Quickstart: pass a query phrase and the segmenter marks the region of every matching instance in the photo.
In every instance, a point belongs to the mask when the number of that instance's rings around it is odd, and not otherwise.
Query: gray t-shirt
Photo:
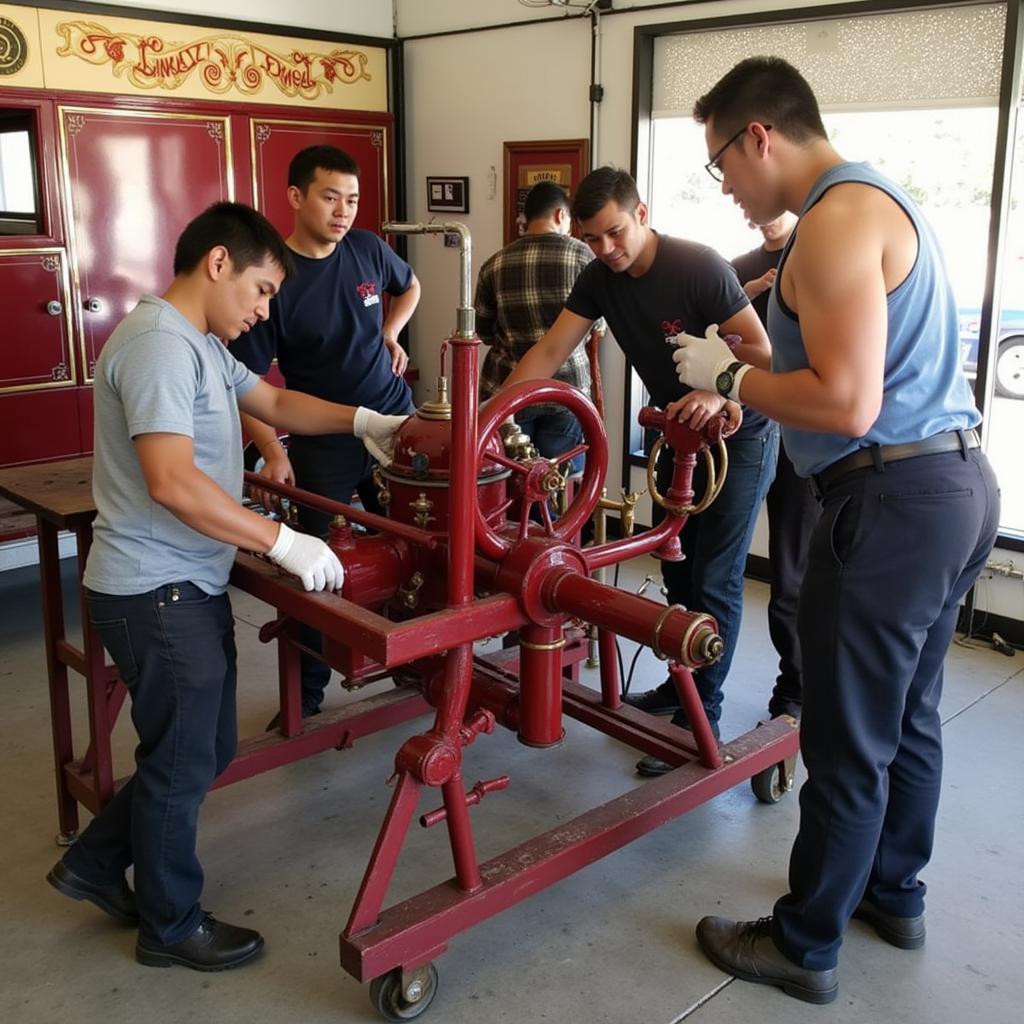
[[[95,453],[92,491],[98,512],[84,578],[87,588],[106,594],[141,594],[168,583],[189,581],[211,595],[225,591],[236,548],[194,530],[150,498],[132,439],[146,433],[180,434],[193,438],[195,466],[235,499],[241,499],[243,468],[238,399],[258,383],[259,378],[232,357],[218,338],[202,334],[169,303],[147,294],[112,333],[96,364],[94,391]]]

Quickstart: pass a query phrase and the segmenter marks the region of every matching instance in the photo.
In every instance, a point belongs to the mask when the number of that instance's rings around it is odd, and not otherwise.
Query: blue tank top
[[[885,192],[905,211],[917,232],[918,255],[908,277],[887,295],[888,325],[881,412],[869,431],[860,438],[782,427],[785,447],[799,475],[809,477],[863,446],[910,443],[943,432],[974,427],[981,419],[960,364],[959,326],[955,300],[948,280],[942,255],[932,231],[908,193],[867,164],[846,162],[828,169],[813,186],[800,213],[801,218],[833,185],[846,182],[866,183]],[[797,236],[799,223],[783,252],[769,304],[768,332],[772,343],[772,371],[786,373],[809,367],[797,316],[784,304],[779,289],[783,268]]]

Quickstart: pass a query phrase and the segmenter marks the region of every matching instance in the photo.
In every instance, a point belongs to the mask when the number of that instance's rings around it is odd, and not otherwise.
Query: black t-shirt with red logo
[[[285,282],[279,294],[270,302],[270,317],[230,344],[231,353],[254,372],[265,374],[275,356],[288,387],[333,402],[366,407],[385,414],[403,414],[411,405],[411,392],[403,378],[392,373],[391,358],[382,340],[383,294],[400,295],[411,287],[413,271],[380,237],[366,230],[352,229],[341,239],[330,256],[318,260],[293,253],[298,273]]]
[[[604,316],[616,340],[646,387],[654,404],[662,408],[692,390],[679,382],[672,357],[676,347],[666,340],[681,332],[703,337],[707,325],[724,323],[750,303],[729,263],[707,246],[659,234],[656,256],[649,270],[639,277],[614,271],[596,259],[582,271],[564,307],[587,320]],[[757,437],[772,429],[766,417],[744,406],[744,421],[736,436]]]

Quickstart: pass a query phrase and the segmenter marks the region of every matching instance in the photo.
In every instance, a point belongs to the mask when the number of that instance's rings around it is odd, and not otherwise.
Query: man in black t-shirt
[[[796,619],[800,585],[803,576],[811,533],[820,515],[820,507],[813,497],[806,481],[798,477],[780,439],[778,459],[774,480],[766,498],[769,533],[770,592],[768,614],[770,637],[779,656],[779,672],[769,704],[769,713],[773,718],[786,713],[799,719],[802,706],[801,661]],[[767,327],[768,301],[781,255],[796,224],[796,217],[787,212],[759,228],[765,240],[762,245],[734,259],[732,265],[761,322]]]
[[[770,356],[766,333],[728,264],[708,247],[653,232],[633,179],[624,171],[605,166],[587,175],[576,190],[573,213],[596,259],[583,270],[553,327],[523,358],[505,383],[550,377],[598,318],[604,316],[614,337],[646,386],[653,403],[697,429],[725,409],[736,423],[742,418],[738,406],[715,393],[691,390],[679,384],[672,358],[676,333],[702,333],[708,323],[718,323],[723,334],[738,335],[737,358],[767,366]],[[778,430],[765,417],[749,412],[729,441],[729,471],[723,492],[707,511],[687,522],[680,538],[686,557],[682,562],[662,564],[669,601],[713,614],[727,645],[723,659],[697,673],[697,687],[713,731],[717,736],[723,685],[736,646],[742,609],[744,566],[758,512],[775,470]],[[628,702],[652,713],[673,715],[673,722],[685,728],[689,725],[670,680],[632,699]],[[656,775],[671,769],[667,763],[647,756],[637,766],[641,774]],[[672,471],[669,453],[659,467],[660,486],[665,490]],[[703,466],[695,475],[695,489],[701,493]]]
[[[230,345],[231,354],[257,373],[266,374],[275,355],[288,388],[386,415],[379,420],[397,427],[414,409],[410,390],[403,377],[408,358],[396,339],[419,303],[420,285],[410,266],[373,232],[352,228],[359,202],[359,168],[351,156],[333,146],[312,146],[297,153],[289,166],[288,199],[294,211],[294,229],[286,240],[296,265],[296,274],[279,293],[268,320],[257,324]],[[333,500],[349,503],[357,491],[367,510],[381,513],[371,475],[375,462],[357,435],[300,436],[292,433],[286,453],[273,428],[244,415],[242,424],[265,460],[260,474],[275,482],[295,485]],[[302,654],[302,713],[305,718],[318,712],[331,671],[324,661]],[[299,522],[307,532],[325,537],[331,517],[300,506]],[[320,634],[305,627],[303,644],[319,651]],[[383,312],[384,293],[392,296],[386,318]],[[276,716],[267,728],[277,727]]]

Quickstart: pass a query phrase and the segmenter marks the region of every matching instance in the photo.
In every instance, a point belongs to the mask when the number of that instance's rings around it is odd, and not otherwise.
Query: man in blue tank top
[[[420,286],[410,266],[373,232],[352,227],[359,203],[359,168],[351,156],[334,146],[318,145],[301,150],[290,162],[287,195],[294,212],[293,232],[286,240],[296,267],[296,276],[285,284],[266,321],[230,345],[232,354],[256,373],[265,374],[276,356],[288,388],[338,403],[365,407],[383,414],[407,414],[413,411],[412,395],[403,375],[408,359],[397,338],[419,304]],[[287,453],[272,427],[243,415],[243,426],[265,459],[260,475],[348,504],[357,490],[366,509],[381,514],[372,477],[374,460],[359,439],[351,435],[308,436],[292,433]],[[316,657],[302,653],[302,717],[318,714],[331,669]],[[330,516],[300,506],[299,522],[308,532],[326,537]],[[304,626],[301,636],[306,647],[320,650],[320,634]],[[386,318],[383,305],[385,293],[391,297]],[[279,715],[267,727],[276,729]]]
[[[808,776],[800,795],[801,820],[791,857],[788,894],[776,903],[773,916],[749,923],[706,917],[696,926],[700,946],[714,963],[741,979],[780,986],[789,996],[824,1004],[837,996],[837,953],[850,916],[862,918],[892,945],[911,950],[924,944],[924,884],[918,877],[931,855],[941,778],[941,729],[938,711],[944,658],[955,627],[959,602],[976,579],[994,543],[999,517],[997,484],[973,428],[981,421],[960,368],[958,326],[954,300],[933,233],[908,195],[869,166],[844,162],[827,139],[812,89],[793,67],[776,57],[743,60],[696,103],[694,117],[705,126],[710,172],[752,221],[763,224],[788,209],[800,218],[782,257],[769,305],[771,368],[740,361],[709,327],[704,338],[683,338],[675,358],[681,380],[697,388],[713,388],[782,422],[786,449],[800,475],[810,477],[823,505],[812,540],[797,615],[805,679],[800,744]]]

